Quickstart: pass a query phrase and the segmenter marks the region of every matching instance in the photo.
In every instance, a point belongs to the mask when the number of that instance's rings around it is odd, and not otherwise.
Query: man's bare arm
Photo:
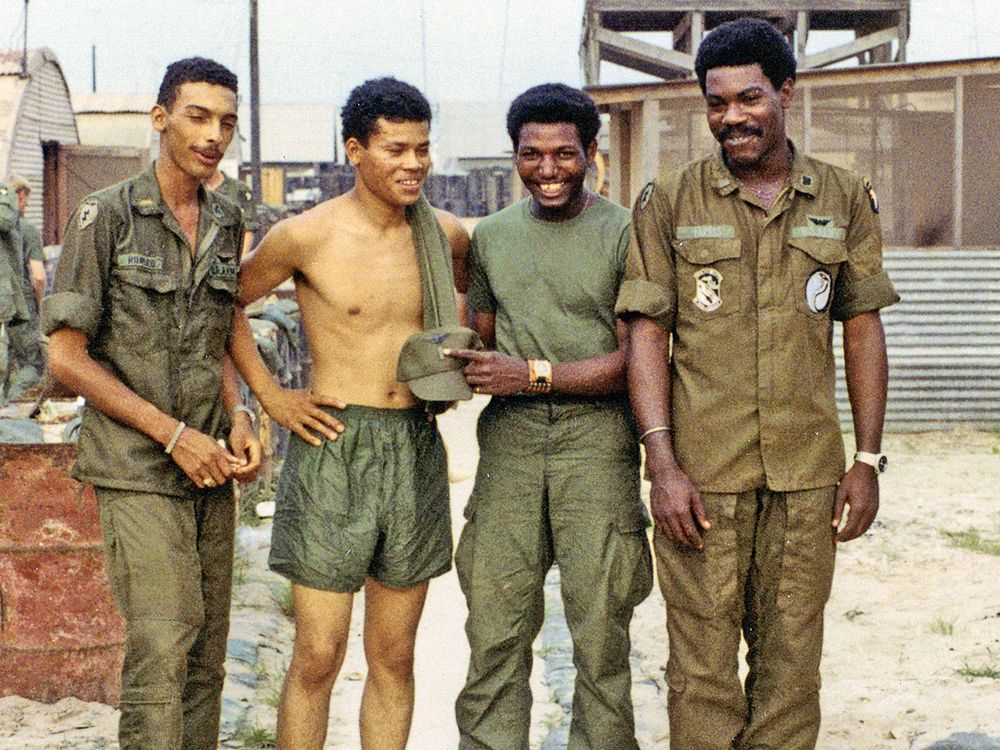
[[[700,494],[684,471],[679,467],[674,454],[670,394],[671,385],[669,336],[660,325],[645,316],[637,315],[628,318],[629,344],[627,355],[627,376],[630,398],[641,435],[656,428],[667,428],[648,433],[643,441],[646,451],[646,464],[651,483],[650,511],[659,530],[678,545],[702,550],[704,544],[701,532],[710,528]]]
[[[254,479],[260,466],[261,454],[261,446],[254,432],[252,421],[247,413],[243,411],[233,412],[235,408],[243,404],[239,383],[239,378],[231,357],[227,353],[222,359],[222,395],[224,407],[231,416],[231,425],[229,443],[232,453],[242,462],[234,470],[234,475],[239,481],[246,482]]]
[[[846,380],[852,412],[857,450],[872,453],[880,452],[887,396],[888,368],[884,331],[878,311],[870,311],[851,318],[843,323]],[[837,541],[849,541],[865,533],[876,516],[879,505],[879,492],[877,476],[873,467],[855,462],[842,478],[837,493],[832,525],[839,529]],[[846,505],[850,508],[847,519],[840,529]]]
[[[145,434],[166,447],[181,422],[172,416],[164,413],[151,403],[142,398],[94,360],[87,351],[87,337],[84,332],[70,328],[61,328],[51,333],[49,341],[49,366],[54,377],[78,394],[103,413]],[[214,485],[220,485],[230,478],[241,461],[216,443],[213,438],[192,428],[184,428],[171,453],[171,457],[198,487],[213,486],[205,481],[211,479]]]
[[[320,445],[322,441],[313,431],[330,440],[335,440],[344,429],[343,424],[319,407],[326,406],[342,409],[347,405],[338,398],[313,394],[307,390],[286,389],[281,386],[267,368],[259,354],[249,321],[242,307],[235,308],[229,351],[237,370],[270,417],[311,444]]]
[[[282,388],[269,371],[259,354],[248,319],[242,306],[237,305],[234,313],[229,352],[237,370],[269,416],[313,445],[319,445],[322,441],[313,431],[333,441],[344,430],[343,425],[320,407],[345,408],[345,403],[333,397],[314,395],[307,391]],[[240,271],[241,303],[246,304],[259,298],[290,277],[299,267],[299,251],[293,225],[285,221],[275,226],[253,252],[242,260]]]
[[[596,396],[623,391],[625,386],[625,353],[629,333],[623,323],[617,323],[618,348],[612,353],[570,362],[552,364],[552,390],[559,393],[584,396]],[[509,396],[525,390],[530,384],[528,361],[491,350],[485,351],[455,350],[449,355],[470,360],[464,371],[468,383],[476,388],[477,392],[494,395]],[[473,318],[473,327],[488,347],[495,346],[495,313],[475,312]]]
[[[37,304],[40,305],[45,291],[47,281],[44,262],[30,258],[29,263],[29,268],[31,277],[31,281]]]

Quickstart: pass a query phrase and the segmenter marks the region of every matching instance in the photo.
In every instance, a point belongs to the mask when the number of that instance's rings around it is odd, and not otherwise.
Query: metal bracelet
[[[641,434],[639,438],[639,442],[643,442],[645,438],[652,434],[660,432],[666,432],[673,433],[674,431],[671,427],[665,425],[661,426],[658,426],[648,429]]]
[[[181,420],[178,424],[171,438],[165,448],[165,453],[171,454],[179,439],[181,434],[186,427],[185,423]]]
[[[243,404],[239,404],[230,410],[230,415],[232,419],[236,414],[241,412],[247,414],[251,422],[251,426],[256,426],[256,422],[257,420],[256,415],[251,408]]]

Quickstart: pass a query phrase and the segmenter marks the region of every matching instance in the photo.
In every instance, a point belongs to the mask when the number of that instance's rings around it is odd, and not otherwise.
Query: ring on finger
[[[216,483],[214,479],[210,477],[203,480],[203,484],[207,487],[214,487]]]

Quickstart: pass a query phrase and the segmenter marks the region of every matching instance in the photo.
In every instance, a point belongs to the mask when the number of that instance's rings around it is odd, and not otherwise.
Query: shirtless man
[[[345,655],[354,593],[365,587],[365,647],[368,669],[360,716],[361,745],[368,750],[402,749],[406,744],[414,705],[413,649],[429,579],[449,570],[452,551],[445,454],[435,422],[406,385],[396,380],[397,358],[405,339],[423,328],[422,288],[417,249],[405,210],[417,202],[430,166],[429,143],[430,106],[420,92],[407,84],[388,78],[368,81],[353,90],[342,112],[345,151],[357,174],[353,190],[276,225],[241,266],[242,303],[246,305],[293,275],[313,363],[311,394],[279,388],[260,361],[245,322],[241,322],[231,350],[241,372],[269,415],[294,432],[278,487],[270,566],[291,580],[296,620],[295,644],[278,711],[278,746],[287,749],[321,748],[325,739],[331,690]],[[464,262],[469,237],[453,215],[436,212],[451,247],[457,289],[464,291]]]

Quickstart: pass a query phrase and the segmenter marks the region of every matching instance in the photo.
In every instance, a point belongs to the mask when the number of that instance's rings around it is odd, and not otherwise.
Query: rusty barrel
[[[69,696],[117,706],[125,630],[112,598],[105,568],[96,497],[92,489],[73,480],[68,473],[76,454],[76,444],[56,443],[52,444],[0,444],[0,697],[15,695],[50,703]]]

